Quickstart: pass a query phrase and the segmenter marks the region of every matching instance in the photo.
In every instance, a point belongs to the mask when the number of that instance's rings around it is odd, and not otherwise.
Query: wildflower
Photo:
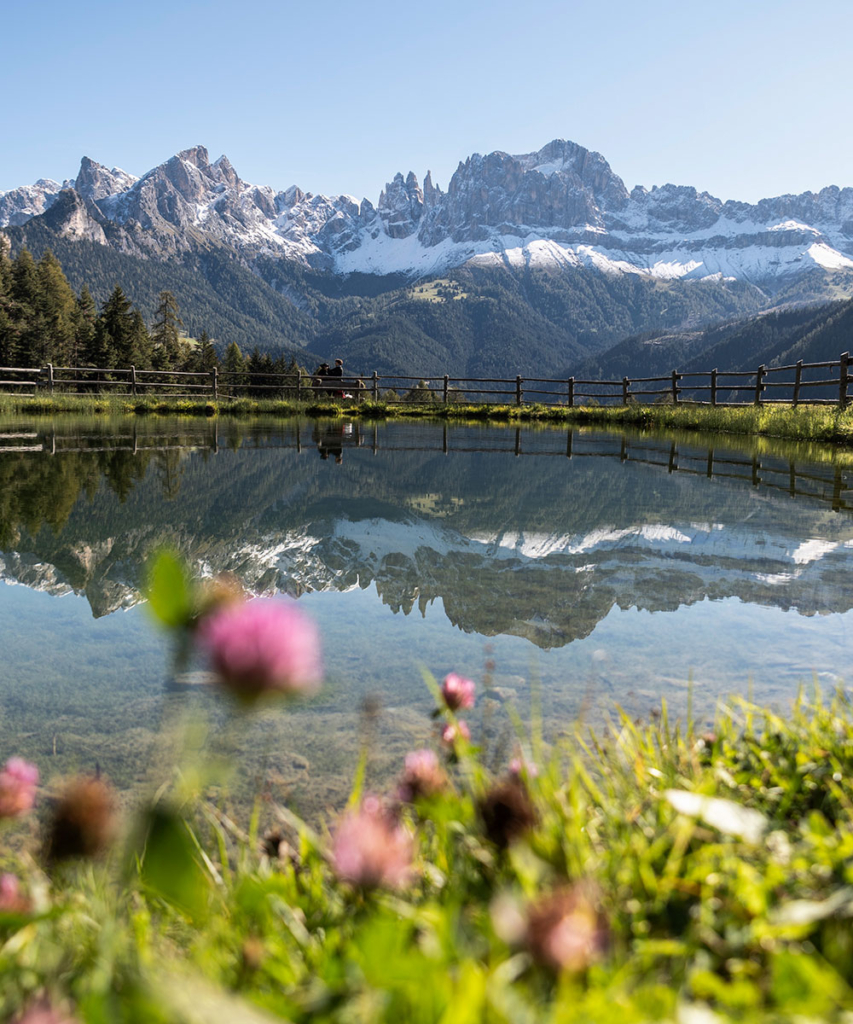
[[[405,760],[405,768],[398,789],[399,800],[410,804],[420,798],[433,796],[443,790],[447,783],[447,776],[442,768],[434,751],[427,749],[407,753]]]
[[[333,840],[332,863],[338,877],[353,884],[371,888],[376,887],[400,888],[406,884],[410,876],[413,851],[412,837],[399,823],[395,822],[375,796],[368,796],[363,801],[359,809],[347,812],[340,821]]]
[[[261,840],[261,851],[272,861],[279,861],[283,863],[290,863],[298,870],[301,864],[301,857],[299,851],[293,848],[280,829],[272,828],[265,833]]]
[[[236,695],[245,699],[252,699],[266,692],[295,693],[312,691],[319,684],[321,676],[320,645],[316,625],[293,604],[282,601],[261,599],[222,606],[202,621],[199,627],[199,638],[222,682]]]
[[[523,783],[516,779],[510,779],[492,788],[481,800],[478,808],[487,837],[500,849],[505,849],[532,828],[536,820],[535,811],[527,790]]]
[[[14,1024],[76,1024],[76,1018],[54,1007],[47,998],[43,998],[30,1005],[23,1015],[15,1018]]]
[[[31,908],[31,902],[21,894],[19,878],[10,873],[4,873],[0,878],[0,912],[11,913],[27,913]]]
[[[523,755],[521,755],[511,759],[509,766],[510,775],[517,779],[527,776],[529,778],[534,778],[538,777],[539,771],[536,764]]]
[[[30,810],[34,804],[36,787],[39,779],[39,773],[36,766],[18,757],[9,758],[0,776],[0,818],[7,818],[21,816]]]
[[[199,615],[202,619],[217,610],[228,606],[232,606],[245,600],[245,592],[240,581],[233,573],[225,572],[205,581],[199,585],[198,596]]]
[[[442,730],[442,740],[448,747],[455,747],[456,743],[463,739],[466,742],[470,742],[471,736],[470,730],[467,724],[464,720],[459,720],[454,723],[447,723]]]
[[[604,921],[588,891],[579,885],[546,895],[529,909],[526,936],[526,943],[534,959],[542,965],[558,972],[565,971],[577,972],[586,968],[603,954],[608,939]]]
[[[53,863],[67,859],[96,857],[104,853],[111,843],[115,829],[115,803],[113,790],[98,777],[81,777],[71,781],[56,804],[46,840],[45,855],[48,862]]]
[[[442,683],[441,692],[446,705],[452,712],[462,709],[469,709],[474,706],[475,698],[475,686],[474,682],[455,673],[449,673]]]

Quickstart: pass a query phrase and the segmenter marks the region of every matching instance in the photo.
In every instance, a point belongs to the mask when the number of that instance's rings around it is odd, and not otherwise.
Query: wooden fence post
[[[628,402],[629,394],[629,380],[627,377],[623,377],[622,384],[622,402],[623,406],[627,406]]]
[[[716,368],[711,371],[711,404],[714,408],[717,404],[717,380],[718,370]]]
[[[679,375],[677,370],[673,370],[671,376],[671,386],[673,402],[676,406],[679,402],[678,393],[678,383]]]
[[[445,405],[448,403],[449,377],[446,373],[443,377],[443,402]]]
[[[47,372],[49,393],[53,394],[54,390],[54,369],[52,363],[48,363],[46,368]]]
[[[570,408],[574,407],[574,389],[575,381],[574,377],[570,377],[568,381],[568,407]]]
[[[758,367],[756,375],[756,384],[754,402],[755,405],[761,405],[761,395],[763,388],[763,379],[766,374],[766,366],[763,364]]]
[[[803,365],[803,359],[798,360],[796,365],[794,389],[792,402],[792,406],[795,407],[798,405]]]
[[[522,380],[522,376],[516,376],[516,406],[521,406],[523,399]]]
[[[301,370],[297,370],[296,377],[296,400],[298,404],[301,400],[302,384],[302,374]]]
[[[372,392],[374,401],[378,401],[378,378],[377,371],[374,370],[372,373]]]
[[[846,408],[847,400],[848,378],[848,372],[849,352],[843,352],[840,358],[839,404],[842,409]]]
[[[211,369],[211,378],[212,396],[214,400],[218,400],[218,370],[216,366]]]
[[[135,365],[130,365],[131,381],[131,393],[133,397],[137,397],[137,382],[136,369]]]

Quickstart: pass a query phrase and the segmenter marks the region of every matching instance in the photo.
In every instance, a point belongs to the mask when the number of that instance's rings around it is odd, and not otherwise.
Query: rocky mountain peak
[[[80,169],[73,185],[76,191],[85,198],[94,202],[127,190],[139,179],[119,168],[109,169],[85,155],[81,161]]]
[[[206,170],[210,167],[209,154],[207,148],[201,145],[198,145],[189,149],[181,151],[177,154],[177,159],[187,163],[192,164],[200,170]]]
[[[68,188],[61,191],[54,202],[44,216],[44,222],[60,235],[71,238],[92,241],[102,245],[108,243],[103,226],[106,222],[96,206],[73,188]]]
[[[397,173],[392,182],[388,183],[380,196],[377,211],[382,221],[386,234],[392,238],[402,238],[407,237],[416,231],[424,208],[424,197],[415,174],[410,171],[404,181],[402,173]]]

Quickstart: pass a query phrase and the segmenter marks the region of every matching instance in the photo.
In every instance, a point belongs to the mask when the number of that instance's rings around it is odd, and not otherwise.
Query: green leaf
[[[188,625],[193,615],[193,608],[191,584],[183,562],[172,552],[165,550],[158,554],[149,573],[148,586],[148,597],[150,609],[158,621],[168,628],[180,628]]]
[[[210,878],[199,859],[197,847],[185,821],[175,811],[157,805],[147,812],[144,850],[140,867],[141,880],[149,891],[196,918],[204,915],[210,890]]]

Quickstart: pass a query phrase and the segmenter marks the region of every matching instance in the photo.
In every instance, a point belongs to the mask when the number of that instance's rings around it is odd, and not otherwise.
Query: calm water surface
[[[453,669],[480,680],[491,663],[496,699],[481,701],[475,721],[499,755],[507,749],[505,704],[514,703],[524,716],[540,702],[549,736],[583,715],[593,720],[616,703],[642,716],[664,698],[682,708],[690,685],[698,713],[710,716],[717,699],[751,689],[756,698],[784,705],[803,683],[829,687],[850,682],[853,542],[850,458],[831,450],[701,438],[415,424],[58,420],[0,422],[0,662],[0,758],[21,751],[56,773],[99,765],[124,788],[149,780],[169,761],[167,724],[186,717],[209,721],[208,748],[240,749],[240,788],[269,779],[309,814],[341,802],[362,740],[372,741],[371,773],[377,781],[395,772],[405,751],[430,736],[423,669],[439,677]],[[222,701],[192,675],[176,686],[168,681],[168,652],[139,595],[146,559],[164,542],[178,547],[200,574],[232,570],[255,592],[288,592],[317,619],[322,630],[328,681],[310,706],[263,713],[239,738],[226,729]],[[380,699],[375,722],[358,713],[367,696]]]

